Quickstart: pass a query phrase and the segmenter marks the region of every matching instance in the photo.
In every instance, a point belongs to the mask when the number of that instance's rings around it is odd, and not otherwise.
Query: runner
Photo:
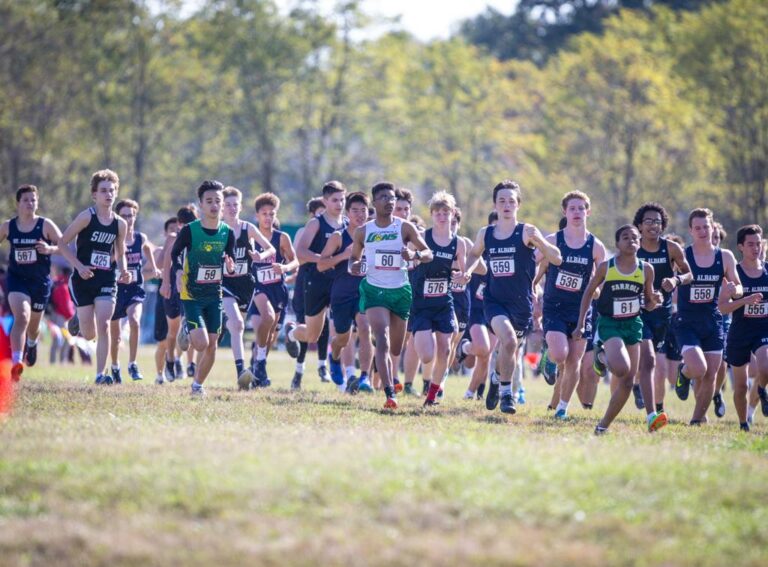
[[[155,357],[156,375],[155,384],[162,385],[165,381],[165,365],[168,342],[168,323],[164,306],[165,299],[160,295],[160,289],[162,285],[162,269],[160,275],[156,282],[157,286],[157,298],[155,304],[154,338],[156,342]],[[169,217],[164,224],[164,242],[171,234],[175,234],[179,231],[177,217]],[[153,251],[153,256],[155,261],[155,265],[162,268],[164,264],[164,254],[165,250],[164,246],[158,246]],[[171,377],[171,382],[175,377],[175,372]],[[173,352],[171,358],[173,361]]]
[[[118,283],[127,284],[131,282],[131,275],[126,266],[125,249],[127,223],[113,212],[112,207],[119,191],[119,178],[115,172],[107,169],[95,172],[91,177],[90,188],[95,205],[81,212],[65,230],[59,241],[59,252],[74,267],[75,272],[70,280],[70,290],[76,306],[80,332],[86,340],[97,339],[96,360],[96,384],[112,385],[112,377],[106,373],[107,357],[111,342],[110,331],[110,321],[114,311]],[[68,245],[76,237],[76,254],[72,253]],[[119,274],[116,278],[116,267]]]
[[[364,313],[359,310],[360,297],[359,290],[360,284],[366,272],[366,263],[362,263],[360,273],[356,275],[351,274],[349,259],[352,250],[351,246],[355,232],[367,222],[368,197],[360,191],[347,195],[345,208],[349,223],[346,229],[331,234],[321,254],[322,259],[317,266],[322,271],[333,270],[334,279],[331,291],[331,314],[335,331],[329,355],[329,365],[331,378],[341,391],[355,392],[361,387],[366,391],[371,391],[371,386],[368,374],[371,365],[372,351],[368,321]],[[357,328],[360,341],[359,358],[361,372],[359,381],[353,378],[347,383],[341,359],[342,351],[349,343],[353,323]]]
[[[547,348],[547,356],[563,370],[560,374],[559,399],[554,416],[558,420],[567,420],[570,400],[579,380],[581,361],[585,353],[586,343],[592,332],[591,324],[586,325],[582,336],[577,340],[572,335],[576,329],[582,297],[596,266],[604,260],[606,252],[603,243],[587,230],[587,220],[591,211],[590,199],[585,193],[573,190],[564,196],[561,203],[566,223],[565,228],[547,237],[547,242],[561,250],[562,263],[557,266],[549,265],[547,269],[543,300],[543,326]],[[586,321],[592,323],[589,315]]]
[[[144,281],[143,260],[147,259],[146,275],[152,279],[161,275],[155,263],[151,244],[145,234],[133,231],[140,206],[136,201],[125,199],[118,202],[115,208],[116,214],[126,222],[127,228],[125,241],[127,270],[131,273],[131,281],[128,285],[118,283],[116,305],[110,324],[111,346],[110,350],[111,360],[111,376],[114,383],[118,384],[122,383],[118,357],[121,340],[121,320],[127,317],[129,326],[129,355],[128,374],[134,382],[143,379],[136,362],[139,340],[141,316],[146,295],[143,285]]]
[[[618,381],[602,420],[596,425],[595,434],[604,434],[627,402],[632,390],[634,375],[637,371],[643,324],[640,314],[643,298],[646,310],[651,311],[663,301],[661,293],[653,290],[654,273],[651,265],[637,258],[637,252],[640,247],[640,233],[633,225],[623,225],[615,232],[618,255],[599,264],[582,297],[579,316],[574,338],[579,339],[586,333],[585,324],[593,297],[599,286],[603,286],[597,304],[599,314],[595,344],[595,365],[602,370],[603,366],[609,368]],[[665,426],[667,422],[666,413],[653,413],[647,417],[648,432],[653,432]]]
[[[392,355],[398,356],[402,350],[406,332],[406,322],[409,316],[412,294],[404,261],[415,260],[425,263],[432,261],[432,253],[413,225],[393,216],[396,200],[394,184],[382,181],[372,187],[372,198],[377,217],[355,231],[351,259],[352,274],[361,274],[361,258],[364,251],[367,268],[365,277],[360,284],[360,311],[366,314],[374,337],[376,366],[380,375],[386,398],[385,409],[397,409],[393,378]],[[407,248],[409,243],[416,249]]]
[[[742,254],[742,260],[737,266],[737,271],[743,286],[743,297],[735,300],[730,299],[735,290],[735,285],[730,282],[723,286],[718,307],[723,314],[733,313],[733,319],[729,330],[725,356],[733,371],[734,403],[742,431],[750,431],[747,408],[748,402],[748,367],[753,356],[755,361],[755,375],[764,411],[768,408],[768,395],[765,388],[768,383],[768,268],[760,258],[762,246],[762,228],[757,225],[748,225],[740,228],[737,233],[737,248]]]
[[[713,406],[716,417],[721,418],[726,414],[726,408],[722,394],[726,377],[728,370],[728,365],[724,357],[717,371],[716,376],[715,392],[713,398]],[[714,228],[712,235],[712,244],[716,247],[721,247],[727,236],[722,224],[718,222],[713,222]],[[727,349],[727,340],[732,319],[732,314],[723,314],[723,323],[724,353]]]
[[[451,341],[458,328],[451,289],[453,283],[467,284],[462,278],[465,269],[466,243],[452,231],[453,213],[456,205],[453,196],[443,191],[434,194],[428,203],[432,220],[432,228],[426,230],[423,238],[432,253],[433,260],[427,263],[420,263],[415,270],[413,280],[412,327],[415,348],[423,365],[432,363],[432,373],[425,403],[425,407],[435,405],[437,395],[446,376],[451,356]],[[459,270],[452,276],[452,269],[455,263]]]
[[[634,215],[633,224],[641,233],[641,247],[638,251],[637,257],[654,267],[654,290],[662,293],[663,302],[651,311],[644,309],[640,313],[643,321],[643,339],[640,345],[640,356],[636,382],[633,386],[633,392],[638,409],[646,408],[646,415],[664,412],[663,402],[665,395],[664,370],[667,366],[666,352],[668,343],[673,339],[672,324],[672,294],[679,285],[689,285],[693,278],[682,247],[674,241],[661,236],[668,226],[668,215],[663,206],[655,202],[648,202],[641,206]]]
[[[505,180],[496,185],[493,190],[493,203],[498,216],[497,225],[481,228],[468,255],[464,280],[469,281],[474,270],[481,257],[486,253],[489,270],[486,286],[484,290],[484,310],[485,316],[498,340],[497,357],[500,372],[499,385],[491,381],[486,400],[486,407],[494,410],[501,394],[500,410],[505,413],[514,414],[516,410],[512,392],[512,381],[517,358],[517,351],[525,335],[532,326],[533,302],[533,292],[532,285],[537,263],[543,259],[555,265],[560,265],[562,261],[559,249],[547,242],[535,226],[518,222],[517,215],[521,202],[521,189],[515,181]]]
[[[722,316],[717,306],[721,285],[724,279],[735,284],[730,297],[738,299],[742,294],[734,256],[730,251],[715,248],[712,244],[713,218],[710,209],[698,208],[689,213],[689,229],[694,243],[685,249],[686,259],[693,274],[692,284],[680,286],[678,293],[678,313],[675,325],[677,341],[684,360],[678,367],[676,392],[681,401],[688,398],[691,380],[695,380],[694,392],[696,401],[690,425],[700,425],[706,421],[706,413],[714,394],[716,373],[721,364],[723,352],[723,335]]]
[[[171,251],[171,260],[177,273],[177,280],[188,329],[191,347],[200,354],[191,390],[192,397],[201,397],[205,395],[203,384],[214,363],[218,340],[222,327],[222,277],[224,268],[229,275],[235,274],[235,236],[230,227],[220,220],[224,187],[219,181],[206,180],[198,188],[197,192],[202,218],[182,227]],[[184,253],[183,264],[181,258]]]
[[[245,366],[243,336],[245,328],[243,316],[247,311],[253,297],[255,286],[255,278],[252,272],[252,263],[256,261],[260,262],[275,255],[275,249],[272,245],[253,224],[239,219],[242,208],[242,192],[234,187],[225,187],[223,193],[223,219],[233,232],[235,239],[234,256],[235,272],[231,275],[225,273],[222,286],[223,298],[222,302],[227,326],[231,339],[231,347],[234,358],[238,385],[241,390],[249,389],[252,383],[261,382],[251,370]],[[255,244],[258,244],[259,252],[256,251]],[[268,379],[263,385],[268,386]]]
[[[13,319],[10,335],[12,368],[11,373],[13,381],[18,381],[23,371],[22,358],[30,368],[35,365],[37,358],[37,348],[41,318],[50,298],[52,288],[50,255],[58,251],[57,244],[62,236],[60,230],[51,220],[37,215],[39,200],[38,188],[33,185],[21,185],[16,192],[17,216],[0,225],[0,243],[7,239],[10,244],[9,264],[7,273],[8,299]]]
[[[255,279],[255,286],[251,310],[253,317],[253,327],[256,337],[254,359],[254,387],[267,387],[271,385],[267,372],[266,361],[269,350],[274,340],[288,301],[288,293],[285,281],[285,274],[298,268],[299,264],[289,236],[274,227],[277,221],[276,216],[280,206],[280,199],[272,193],[264,193],[256,198],[254,204],[259,232],[275,252],[261,261],[254,261],[252,268]],[[262,245],[256,243],[257,250],[263,251]]]

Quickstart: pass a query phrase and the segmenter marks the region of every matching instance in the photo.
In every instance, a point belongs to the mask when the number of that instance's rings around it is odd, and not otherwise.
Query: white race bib
[[[483,302],[484,298],[484,289],[486,285],[483,281],[482,283],[480,283],[475,293],[475,298]]]
[[[197,276],[196,283],[201,284],[217,284],[222,282],[222,266],[199,266]]]
[[[768,317],[768,302],[763,302],[756,304],[749,304],[744,306],[744,316],[754,318],[763,318]]]
[[[633,298],[629,299],[614,299],[613,304],[613,317],[618,318],[633,317],[638,315],[640,311],[640,302],[639,298]]]
[[[382,250],[376,250],[375,255],[375,268],[379,270],[400,270],[402,265],[402,256],[400,251]]]
[[[232,274],[225,274],[229,277],[239,277],[244,276],[248,274],[248,267],[247,262],[236,262],[234,266],[236,268]]]
[[[709,303],[714,301],[715,297],[715,286],[709,285],[692,285],[690,289],[690,303]]]
[[[454,293],[463,293],[466,289],[466,284],[452,283],[451,286],[451,291]]]
[[[348,273],[357,277],[364,277],[367,273],[367,263],[365,257],[362,257],[360,263],[360,274],[353,274],[351,270],[352,261],[348,259]]]
[[[273,284],[278,282],[282,279],[270,265],[266,267],[258,268],[256,274],[258,283],[264,285]]]
[[[126,270],[128,271],[128,272],[131,276],[131,283],[136,283],[138,280],[138,276],[139,270],[135,268]]]
[[[423,293],[424,297],[435,297],[446,296],[448,292],[448,281],[444,279],[425,279],[424,284]]]
[[[15,251],[15,260],[17,264],[24,264],[22,265],[32,264],[37,261],[37,253],[36,249],[32,248],[16,248]]]
[[[515,272],[514,259],[513,257],[501,257],[497,258],[492,258],[489,263],[493,276],[498,277],[506,277],[513,276]]]
[[[93,251],[91,255],[90,264],[92,268],[96,269],[107,270],[111,269],[111,258],[109,253],[101,251]]]
[[[580,292],[583,282],[583,277],[579,275],[563,271],[558,271],[555,283],[555,288],[570,292]]]

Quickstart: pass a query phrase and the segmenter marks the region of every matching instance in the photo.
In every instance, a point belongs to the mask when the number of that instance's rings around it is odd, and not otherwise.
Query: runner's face
[[[456,216],[455,215],[452,217],[451,224],[451,232],[455,233],[459,233],[458,232],[460,228],[460,224],[458,221]]]
[[[118,211],[118,215],[126,221],[129,232],[133,229],[135,223],[136,217],[136,211],[132,207],[128,207],[124,206]]]
[[[388,190],[378,191],[374,200],[374,205],[378,215],[392,215],[395,207],[396,198],[393,190],[386,189]]]
[[[326,209],[330,215],[335,216],[341,215],[344,210],[345,198],[345,194],[342,190],[331,194],[323,198],[326,205]]]
[[[498,191],[496,196],[495,209],[500,219],[511,219],[519,207],[516,194],[510,189],[503,189]]]
[[[97,206],[102,206],[111,208],[118,193],[118,189],[114,182],[105,180],[99,182],[96,190],[93,194],[93,198]]]
[[[444,228],[450,228],[451,223],[453,216],[453,212],[451,208],[445,207],[439,207],[431,211],[433,226]]]
[[[711,220],[707,217],[696,217],[692,219],[689,231],[694,241],[707,242],[705,243],[712,244],[712,236],[713,228]]]
[[[256,213],[260,229],[264,231],[268,231],[272,229],[277,212],[276,208],[271,205],[262,205]]]
[[[165,231],[165,235],[167,236],[173,233],[178,233],[179,228],[179,224],[177,223],[170,223]]]
[[[22,194],[20,199],[17,205],[17,210],[19,214],[25,212],[34,215],[38,208],[38,197],[36,193],[30,191]]]
[[[222,191],[218,191],[210,190],[203,193],[200,203],[200,209],[203,216],[211,220],[220,218],[223,201]]]
[[[364,203],[356,202],[347,209],[347,215],[349,219],[351,228],[357,228],[363,225],[367,221],[368,208]]]
[[[229,196],[224,199],[223,208],[223,213],[225,218],[229,220],[233,220],[238,218],[240,214],[242,209],[242,205],[241,201],[238,197],[234,196]]]
[[[411,204],[406,200],[397,200],[394,211],[394,216],[401,218],[404,220],[410,220],[411,216]]]
[[[660,212],[648,210],[644,212],[640,228],[642,236],[647,239],[656,240],[660,235],[662,231],[662,216]]]
[[[741,251],[744,259],[753,262],[757,260],[761,257],[763,243],[761,235],[746,235],[744,239],[744,243],[738,245],[739,250]]]
[[[627,254],[635,254],[638,250],[640,246],[640,236],[637,230],[633,228],[634,229],[625,229],[621,234],[617,246],[620,252]]]
[[[574,198],[569,200],[564,211],[567,221],[567,226],[578,227],[583,226],[587,217],[588,217],[590,212],[585,201],[581,199]]]
[[[713,228],[711,241],[713,246],[717,247],[719,246],[721,241],[719,229],[715,228]]]

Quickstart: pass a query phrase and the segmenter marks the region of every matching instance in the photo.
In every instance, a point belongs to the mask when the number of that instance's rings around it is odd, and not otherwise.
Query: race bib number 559
[[[490,266],[492,274],[496,277],[506,277],[513,276],[515,273],[514,257],[498,257],[490,259]]]

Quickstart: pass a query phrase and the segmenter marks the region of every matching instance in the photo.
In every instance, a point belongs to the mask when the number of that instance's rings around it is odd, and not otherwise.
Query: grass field
[[[594,412],[574,409],[571,423],[555,423],[545,409],[551,390],[542,380],[528,382],[528,402],[515,417],[485,411],[484,403],[461,401],[467,379],[450,377],[446,400],[437,410],[422,413],[420,399],[401,399],[401,409],[393,416],[380,411],[383,395],[347,397],[317,379],[310,353],[305,391],[295,395],[287,390],[294,365],[282,351],[269,363],[274,387],[267,391],[236,392],[230,350],[221,350],[204,401],[188,398],[189,380],[159,387],[152,383],[151,349],[143,346],[140,359],[146,381],[110,387],[93,387],[90,368],[40,365],[25,372],[12,416],[0,423],[0,564],[4,565],[413,565],[766,565],[768,558],[768,429],[762,415],[749,435],[738,431],[731,402],[725,419],[697,429],[682,425],[692,408],[668,397],[672,424],[654,436],[645,433],[642,413],[628,406],[605,438],[591,434],[608,396],[602,385]]]

